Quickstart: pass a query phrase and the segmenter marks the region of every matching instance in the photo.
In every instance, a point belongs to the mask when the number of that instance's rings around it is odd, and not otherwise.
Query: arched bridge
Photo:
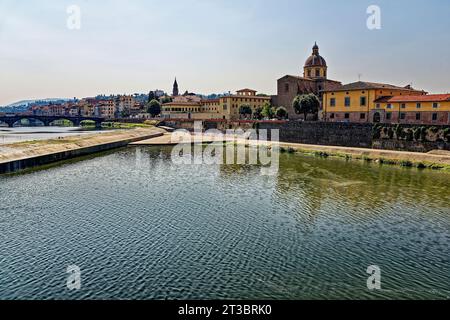
[[[41,122],[46,126],[50,126],[51,123],[57,120],[67,120],[72,122],[74,126],[80,126],[82,121],[95,121],[96,127],[100,127],[102,123],[106,121],[104,118],[95,117],[71,116],[46,116],[19,114],[15,114],[11,115],[7,114],[8,115],[0,115],[0,122],[6,123],[9,127],[13,127],[17,122],[23,120],[21,119],[37,120]]]

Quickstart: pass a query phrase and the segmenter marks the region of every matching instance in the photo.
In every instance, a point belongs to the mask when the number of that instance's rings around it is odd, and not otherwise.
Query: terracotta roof
[[[450,94],[432,94],[430,95],[414,95],[398,96],[394,96],[382,97],[374,101],[377,103],[385,103],[418,102],[437,102],[450,101]]]
[[[169,102],[171,103],[166,103],[161,106],[201,106],[201,103],[199,102]]]
[[[256,92],[258,91],[254,90],[246,88],[247,89],[243,89],[236,91],[239,92],[248,92],[248,91],[252,92]]]
[[[216,103],[220,102],[220,99],[218,98],[216,99],[204,99],[200,101],[203,103]]]
[[[348,84],[347,84],[337,89],[324,90],[325,92],[332,91],[343,91],[362,90],[377,89],[381,89],[404,90],[408,90],[414,92],[420,92],[420,90],[416,90],[412,88],[409,86],[401,87],[389,84],[381,83],[367,82],[360,81]]]

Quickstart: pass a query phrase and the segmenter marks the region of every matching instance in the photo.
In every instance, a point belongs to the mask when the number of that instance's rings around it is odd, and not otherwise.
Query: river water
[[[450,299],[450,175],[442,172],[426,171],[335,159],[323,159],[299,155],[281,154],[279,173],[274,176],[263,176],[257,166],[225,165],[202,165],[182,166],[171,163],[169,148],[131,147],[81,161],[71,162],[26,174],[0,177],[0,299],[345,299]],[[66,288],[68,265],[77,265],[81,271],[81,289],[73,292]],[[381,271],[381,290],[371,291],[367,289],[367,267],[377,265]]]

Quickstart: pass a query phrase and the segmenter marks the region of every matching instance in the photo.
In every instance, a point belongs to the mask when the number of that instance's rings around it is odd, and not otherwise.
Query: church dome
[[[317,44],[318,43],[316,43],[313,48],[313,52],[311,56],[307,59],[305,63],[305,67],[318,67],[316,66],[325,67],[327,66],[327,64],[325,60],[319,53],[319,48]]]

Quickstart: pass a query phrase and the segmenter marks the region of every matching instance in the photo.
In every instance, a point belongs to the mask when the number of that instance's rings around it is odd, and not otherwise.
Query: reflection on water
[[[16,142],[37,140],[41,140],[52,139],[60,137],[67,137],[85,134],[89,134],[101,132],[107,132],[105,131],[100,131],[89,129],[85,129],[78,127],[13,127],[15,128],[0,127],[0,144],[7,144]]]
[[[178,166],[170,161],[171,148],[149,148],[140,147],[126,149],[99,157],[25,175],[0,177],[1,206],[0,211],[0,298],[20,298],[97,299],[114,298],[157,299],[272,299],[429,298],[444,299],[450,297],[450,200],[449,196],[450,176],[441,172],[423,171],[340,160],[314,158],[297,155],[281,155],[278,176],[262,176],[258,167],[229,165]],[[76,264],[82,269],[82,289],[78,292],[68,292],[65,287],[65,269],[70,264]],[[366,289],[367,269],[371,265],[379,265],[382,271],[382,291],[372,293]]]

